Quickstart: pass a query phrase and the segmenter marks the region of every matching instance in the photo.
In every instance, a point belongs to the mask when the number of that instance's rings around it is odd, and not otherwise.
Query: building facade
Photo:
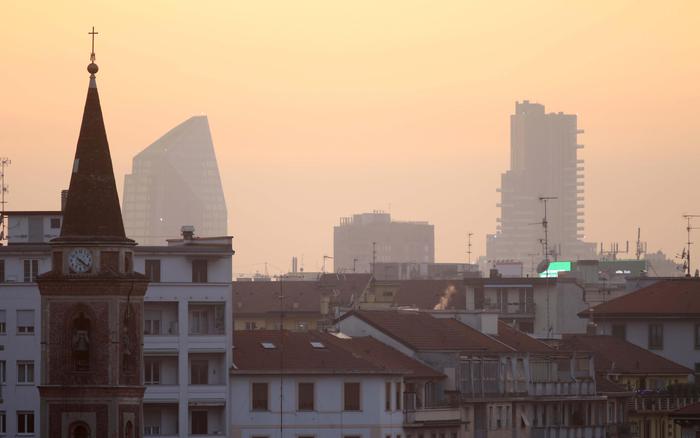
[[[487,237],[487,260],[520,260],[524,266],[531,267],[531,254],[538,254],[541,261],[544,257],[541,240],[544,236],[543,228],[534,225],[543,222],[544,206],[541,197],[554,197],[547,205],[549,255],[556,253],[561,259],[595,258],[595,244],[583,243],[584,233],[583,203],[584,199],[583,160],[578,157],[578,152],[583,146],[578,143],[577,136],[584,131],[578,128],[576,115],[560,113],[545,113],[544,105],[525,101],[516,103],[515,114],[511,115],[511,150],[510,169],[502,175],[500,192],[502,201],[497,205],[501,210],[496,233]]]
[[[434,226],[426,222],[411,222],[393,221],[389,213],[377,211],[370,213],[356,214],[351,217],[341,218],[340,224],[334,227],[334,272],[350,272],[369,273],[374,271],[372,263],[434,263]]]
[[[182,224],[193,225],[201,236],[227,236],[227,209],[207,116],[195,116],[178,125],[134,157],[131,174],[125,176],[123,205],[126,233],[142,245],[164,245],[167,238],[178,238]]]

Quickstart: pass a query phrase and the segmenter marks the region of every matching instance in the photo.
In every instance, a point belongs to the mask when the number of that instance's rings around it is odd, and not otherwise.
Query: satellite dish
[[[550,261],[546,259],[542,261],[537,265],[537,270],[538,274],[540,274],[544,272],[548,269]]]

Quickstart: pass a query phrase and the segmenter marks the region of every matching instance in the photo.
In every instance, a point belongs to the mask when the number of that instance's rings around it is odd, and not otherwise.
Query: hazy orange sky
[[[586,164],[586,238],[596,242],[635,240],[638,225],[651,250],[680,251],[686,236],[681,213],[700,213],[700,110],[700,2],[694,1],[384,1],[167,1],[71,2],[4,2],[0,30],[0,156],[11,157],[9,209],[59,209],[59,191],[67,186],[87,88],[91,25],[100,33],[96,43],[99,87],[120,194],[134,154],[191,115],[208,114],[229,208],[229,231],[235,236],[234,272],[262,271],[266,260],[272,272],[288,269],[292,255],[303,257],[306,270],[320,270],[323,253],[332,255],[332,228],[342,216],[375,209],[389,210],[396,219],[427,220],[435,225],[437,261],[466,261],[466,233],[475,232],[475,254],[484,254],[484,234],[495,231],[500,177],[509,163],[509,118],[516,100],[528,99],[545,104],[548,111],[578,113]]]

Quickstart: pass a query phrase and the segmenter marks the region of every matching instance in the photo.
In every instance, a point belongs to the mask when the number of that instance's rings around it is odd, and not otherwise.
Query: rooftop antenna
[[[635,250],[636,259],[639,260],[644,253],[645,255],[647,250],[647,246],[646,242],[642,242],[641,239],[641,229],[639,226],[638,228],[636,246],[636,252]]]
[[[325,273],[326,265],[326,260],[331,259],[333,259],[333,257],[327,255],[323,255],[322,272],[323,273]]]
[[[376,241],[374,242],[372,242],[372,267],[371,272],[374,277],[375,272],[376,258]]]
[[[11,160],[6,157],[0,157],[0,242],[6,239],[5,223],[6,217],[6,206],[7,202],[5,196],[9,189],[5,182],[5,169],[11,164]]]
[[[685,252],[685,257],[682,257],[685,259],[686,271],[686,276],[689,277],[691,276],[691,246],[693,243],[691,240],[691,231],[695,229],[700,229],[700,227],[693,227],[691,222],[693,218],[698,218],[700,215],[694,214],[685,214],[682,216],[686,219],[687,223],[686,229],[687,233],[687,249]]]
[[[473,235],[473,233],[469,231],[468,236],[467,250],[468,258],[468,264],[471,264],[471,255],[472,253],[471,249],[472,247],[471,238]]]
[[[547,205],[548,201],[559,199],[556,197],[539,196],[538,200],[544,204],[544,216],[541,224],[544,230],[544,241],[542,242],[544,246],[544,259],[547,264],[549,263],[549,258],[550,250],[548,245],[549,241],[548,240],[548,226]]]

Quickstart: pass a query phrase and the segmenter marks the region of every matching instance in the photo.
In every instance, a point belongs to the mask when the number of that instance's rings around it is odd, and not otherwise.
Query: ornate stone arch
[[[80,421],[76,421],[69,426],[69,438],[94,438],[91,433],[90,428],[85,422]]]

